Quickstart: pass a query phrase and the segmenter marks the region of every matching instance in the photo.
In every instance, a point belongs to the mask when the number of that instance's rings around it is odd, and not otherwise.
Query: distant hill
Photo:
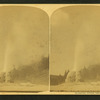
[[[69,69],[67,72],[65,71],[64,75],[50,75],[50,85],[58,85],[64,83],[66,79],[69,72]]]

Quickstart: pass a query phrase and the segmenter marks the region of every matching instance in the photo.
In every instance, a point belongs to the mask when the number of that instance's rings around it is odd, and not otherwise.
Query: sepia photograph
[[[31,92],[30,91],[34,92],[49,91],[49,18],[46,12],[40,9],[35,7],[19,6],[0,6],[0,92],[13,91]]]
[[[54,11],[51,16],[51,46],[50,65],[50,91],[53,92],[80,92],[84,91],[87,92],[91,91],[100,92],[100,7],[98,6],[93,6],[83,5],[81,6],[80,5],[76,6],[62,7]]]
[[[6,93],[33,94],[75,94],[97,92],[100,94],[100,36],[100,20],[99,22],[100,16],[100,6],[94,5],[85,5],[53,4],[34,4],[24,5],[18,4],[20,5],[2,5],[1,3],[0,8],[0,93],[2,94]]]

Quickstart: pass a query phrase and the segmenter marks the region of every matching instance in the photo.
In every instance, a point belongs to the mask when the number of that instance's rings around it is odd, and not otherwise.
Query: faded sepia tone
[[[92,6],[81,6],[77,5],[79,6],[73,6],[60,8],[55,11],[54,12],[51,17],[51,44],[50,71],[50,79],[51,91],[70,91],[68,92],[75,91],[100,91],[100,27],[99,29],[100,23],[100,7]]]
[[[0,43],[1,47],[0,56],[0,94],[85,94],[100,94],[100,82],[99,69],[100,65],[99,61],[100,59],[99,50],[99,41],[100,43],[99,36],[99,23],[100,25],[99,19],[100,15],[99,13],[100,9],[100,5],[92,4],[83,5],[81,4],[42,4],[0,4]],[[49,75],[51,76],[49,79]],[[51,88],[51,93],[50,91]]]
[[[48,16],[45,12],[38,8],[33,7],[29,7],[19,6],[20,7],[15,6],[9,7],[11,6],[7,6],[3,7],[0,7],[0,91],[37,91],[35,92],[42,91],[48,91],[49,87],[49,54],[48,56],[49,48],[48,42],[49,30],[49,20]]]

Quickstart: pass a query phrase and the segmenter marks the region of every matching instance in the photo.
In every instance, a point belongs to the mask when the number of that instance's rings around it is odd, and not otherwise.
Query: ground
[[[0,89],[1,93],[3,91],[28,91],[35,92],[48,91],[49,90],[49,86],[47,85],[39,85],[28,83],[21,83],[19,84],[15,83],[17,84],[13,83],[0,83]]]
[[[69,81],[69,83],[67,82],[60,85],[51,86],[50,90],[51,88],[51,91],[56,92],[84,92],[82,91],[86,92],[90,91],[88,92],[100,92],[100,81],[97,82],[74,82],[70,83]]]

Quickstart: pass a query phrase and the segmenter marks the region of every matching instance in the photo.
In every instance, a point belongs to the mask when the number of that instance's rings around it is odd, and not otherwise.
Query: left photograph
[[[38,8],[25,6],[1,6],[0,9],[0,92],[7,91],[29,91],[38,92],[45,91],[49,91],[49,18],[46,12]]]

